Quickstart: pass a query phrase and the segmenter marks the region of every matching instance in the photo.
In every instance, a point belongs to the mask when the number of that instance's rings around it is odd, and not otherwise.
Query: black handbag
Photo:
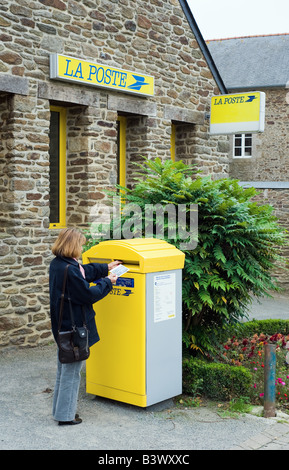
[[[82,305],[83,326],[78,328],[75,324],[71,300],[68,287],[67,276],[69,265],[65,268],[59,316],[57,342],[59,351],[58,352],[59,361],[62,363],[71,363],[81,361],[88,359],[90,352],[88,344],[88,330],[86,325],[84,308]],[[66,284],[67,284],[68,298],[72,329],[68,331],[60,331],[62,322],[63,314],[64,297]]]

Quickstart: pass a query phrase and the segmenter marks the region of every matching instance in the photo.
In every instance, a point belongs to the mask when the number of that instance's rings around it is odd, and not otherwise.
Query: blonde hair
[[[78,230],[74,228],[66,228],[61,231],[57,239],[54,243],[51,249],[53,254],[56,256],[62,256],[70,258],[79,258],[82,252],[82,246],[86,240],[85,236]]]

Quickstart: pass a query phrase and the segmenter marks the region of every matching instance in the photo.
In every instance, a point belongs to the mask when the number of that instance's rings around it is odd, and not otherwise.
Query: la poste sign
[[[265,124],[265,92],[248,92],[246,93],[242,93],[222,95],[213,96],[211,99],[210,126],[210,134],[232,134],[248,132],[249,133],[263,132]]]
[[[111,66],[108,66],[85,60],[66,56],[61,54],[50,54],[50,78],[53,79],[72,82],[80,84],[93,86],[115,90],[138,95],[149,96],[154,96],[154,77],[144,74],[136,72],[132,72]]]

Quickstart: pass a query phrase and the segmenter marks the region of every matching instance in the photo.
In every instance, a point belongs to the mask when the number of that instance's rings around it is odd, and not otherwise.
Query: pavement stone
[[[287,424],[278,423],[273,426],[269,429],[247,440],[236,446],[234,446],[229,450],[289,450],[289,415]],[[275,421],[279,417],[273,418]]]

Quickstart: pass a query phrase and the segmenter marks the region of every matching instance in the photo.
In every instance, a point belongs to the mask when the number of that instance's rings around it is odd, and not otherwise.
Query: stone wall
[[[49,144],[50,104],[67,108],[67,226],[87,227],[91,209],[96,202],[106,198],[104,190],[113,186],[117,178],[117,116],[124,113],[128,120],[127,143],[128,183],[132,180],[133,170],[130,164],[142,155],[153,157],[170,158],[170,144],[172,121],[178,126],[178,157],[197,164],[215,177],[228,175],[226,138],[211,138],[208,133],[208,124],[204,114],[209,111],[211,94],[219,93],[216,84],[184,14],[178,0],[94,0],[38,0],[8,0],[0,5],[0,208],[0,346],[34,346],[51,340],[49,316],[48,279],[48,267],[52,258],[50,248],[59,231],[49,229]],[[57,82],[49,80],[49,57],[50,53],[59,53],[155,76],[155,96],[146,99],[74,84]]]
[[[289,189],[265,189],[257,190],[261,193],[255,199],[262,204],[268,204],[274,207],[274,214],[278,219],[280,224],[285,230],[289,231]],[[284,263],[276,268],[273,273],[284,293],[288,293],[289,291],[288,263],[289,257],[289,246],[282,248],[281,253],[284,258]]]
[[[176,158],[181,160],[188,164],[194,164],[197,168],[201,170],[203,175],[211,174],[215,178],[228,177],[228,159],[227,155],[229,150],[229,144],[227,136],[211,136],[209,143],[207,137],[207,129],[206,125],[200,126],[185,124],[179,124],[176,128]]]
[[[12,95],[2,95],[2,105],[7,104],[6,108],[1,114],[1,150],[0,163],[1,167],[0,246],[1,257],[0,262],[1,267],[0,320],[1,345],[16,344],[23,344],[28,337],[28,344],[36,344],[40,338],[45,339],[50,336],[49,332],[47,284],[47,260],[50,255],[49,248],[48,216],[49,208],[48,190],[49,186],[48,175],[49,162],[48,157],[49,103],[46,110],[40,106],[34,91],[30,96]]]
[[[269,89],[259,90],[265,92],[266,96],[265,127],[264,133],[253,135],[253,156],[250,158],[234,158],[230,157],[229,171],[231,176],[242,181],[289,181],[289,106],[286,100],[287,90],[278,88],[274,89]]]

